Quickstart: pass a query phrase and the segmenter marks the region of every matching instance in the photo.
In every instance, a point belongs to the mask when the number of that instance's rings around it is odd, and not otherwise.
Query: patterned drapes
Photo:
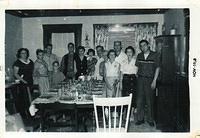
[[[137,54],[138,53],[140,52],[139,45],[139,41],[143,39],[145,39],[149,41],[151,48],[151,50],[155,51],[155,42],[154,38],[157,34],[157,23],[131,23],[129,24],[120,24],[121,28],[118,32],[116,31],[116,29],[114,33],[117,34],[118,33],[118,37],[119,35],[119,31],[121,36],[122,36],[124,32],[124,36],[127,35],[127,32],[131,32],[130,35],[131,33],[130,37],[122,40],[122,43],[124,43],[123,48],[125,49],[129,44],[126,43],[128,42],[123,42],[123,40],[125,41],[129,41],[130,40],[132,46],[135,48]],[[111,24],[94,24],[94,44],[95,46],[100,45],[104,46],[105,49],[110,49],[110,47],[108,45],[110,40],[111,34],[114,34],[109,30],[112,30],[115,25]]]
[[[109,34],[108,29],[109,29],[109,25],[105,25],[101,24],[103,25],[94,25],[94,45],[95,47],[99,45],[104,46],[105,49],[107,49],[108,43],[108,38]]]

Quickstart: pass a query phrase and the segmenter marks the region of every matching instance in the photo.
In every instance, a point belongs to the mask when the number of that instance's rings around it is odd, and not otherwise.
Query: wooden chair
[[[127,132],[129,120],[131,104],[132,96],[132,94],[128,95],[130,96],[124,97],[106,98],[95,97],[93,94],[94,107],[96,124],[96,132]],[[124,113],[124,108],[127,111],[125,112]],[[102,122],[102,127],[100,127],[100,125]],[[119,113],[119,115],[117,118],[117,114]],[[114,112],[114,116],[112,116],[113,114]],[[128,108],[126,107],[127,105],[128,107]]]

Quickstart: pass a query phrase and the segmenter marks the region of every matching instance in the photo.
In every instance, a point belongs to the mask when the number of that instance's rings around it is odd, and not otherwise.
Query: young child
[[[49,90],[48,72],[48,68],[47,63],[43,60],[44,52],[43,50],[39,49],[36,50],[37,60],[35,61],[33,75],[34,79],[34,83],[39,85],[40,93],[43,94]]]
[[[108,60],[105,64],[104,74],[104,78],[106,83],[106,97],[114,97],[118,96],[117,91],[117,84],[119,83],[120,77],[120,65],[119,63],[115,61],[116,55],[115,51],[112,48],[108,53]]]
[[[54,71],[50,72],[49,77],[50,86],[51,88],[55,88],[58,84],[58,83],[62,82],[65,78],[64,74],[59,70],[59,62],[58,61],[54,61],[52,64],[53,68],[53,70]]]

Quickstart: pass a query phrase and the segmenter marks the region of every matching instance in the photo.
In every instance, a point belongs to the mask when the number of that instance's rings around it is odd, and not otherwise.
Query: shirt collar
[[[30,62],[30,59],[27,59],[26,63],[24,60],[20,59],[19,59],[22,63],[27,64],[31,63]]]

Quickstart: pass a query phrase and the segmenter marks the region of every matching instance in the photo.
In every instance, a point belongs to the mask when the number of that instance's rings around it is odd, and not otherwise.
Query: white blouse
[[[115,60],[112,64],[110,61],[107,61],[105,64],[107,77],[118,77],[119,75],[120,68],[120,64],[116,61]]]
[[[128,59],[127,59],[121,68],[122,73],[125,74],[136,74],[137,68],[135,65],[136,59],[135,58],[131,58],[133,59],[129,62],[131,63],[128,63]]]

